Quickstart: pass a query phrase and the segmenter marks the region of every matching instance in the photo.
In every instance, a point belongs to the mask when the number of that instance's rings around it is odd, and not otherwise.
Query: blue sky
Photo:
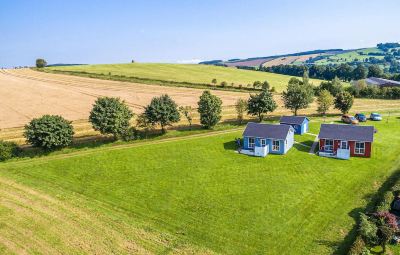
[[[242,1],[238,0],[168,0],[124,1],[120,0],[106,1],[72,0],[12,1],[0,0],[0,66],[8,67],[20,65],[33,65],[36,58],[43,57],[50,63],[119,63],[128,62],[132,59],[141,62],[183,62],[197,59],[204,60],[255,57],[317,49],[336,48],[356,48],[373,46],[379,42],[400,41],[399,17],[400,1],[396,0],[375,1],[371,0],[327,0],[323,1],[265,0]]]

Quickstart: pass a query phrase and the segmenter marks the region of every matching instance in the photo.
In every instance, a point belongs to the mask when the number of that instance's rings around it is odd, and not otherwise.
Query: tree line
[[[119,98],[109,97],[101,97],[96,100],[89,115],[89,121],[94,129],[104,135],[111,135],[116,140],[120,139],[126,141],[145,138],[159,125],[162,133],[167,132],[167,127],[179,122],[182,116],[186,119],[191,130],[195,109],[190,106],[178,106],[172,98],[166,94],[153,98],[140,114],[136,115],[135,124],[132,126],[132,119],[135,115],[124,101]],[[294,77],[289,80],[286,90],[281,95],[285,107],[297,115],[299,110],[308,108],[316,98],[318,107],[317,112],[324,115],[333,107],[344,113],[348,113],[354,103],[354,95],[345,89],[337,77],[330,81],[322,82],[317,88],[309,82],[308,74],[304,73],[303,78],[299,79]],[[46,115],[32,120],[25,126],[24,135],[28,143],[48,151],[68,146],[72,143],[74,132],[71,122],[58,115]],[[261,86],[261,91],[257,93],[251,93],[247,99],[239,98],[235,104],[237,119],[240,124],[243,122],[245,114],[256,117],[261,123],[267,114],[275,111],[278,106],[266,81]],[[200,116],[200,124],[207,129],[211,129],[220,122],[222,115],[222,100],[206,89],[199,98],[197,110]],[[19,154],[18,146],[14,143],[0,142],[0,161]]]

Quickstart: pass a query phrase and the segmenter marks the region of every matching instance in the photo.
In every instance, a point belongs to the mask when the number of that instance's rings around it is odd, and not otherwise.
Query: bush
[[[359,255],[364,254],[364,253],[366,249],[368,250],[365,245],[365,243],[361,237],[357,237],[357,238],[353,244],[349,252],[349,255]]]
[[[17,157],[19,155],[20,151],[20,150],[17,144],[12,142],[2,141],[0,141],[0,161],[4,161],[9,159],[13,157]]]
[[[180,121],[180,115],[177,106],[177,104],[166,94],[159,97],[154,97],[151,101],[149,105],[145,107],[145,114],[148,120],[154,125],[159,124],[161,127],[163,133],[165,133],[165,127],[177,122]]]
[[[25,130],[24,135],[28,143],[32,144],[33,146],[40,147],[47,150],[64,147],[70,145],[72,141],[74,133],[73,128],[71,122],[58,115],[46,115],[32,120],[29,124],[25,126]]]
[[[369,217],[362,213],[361,212],[360,217],[359,232],[365,243],[366,243],[371,246],[374,245],[376,245],[378,240],[377,235],[378,228],[377,228],[376,224],[369,219]]]
[[[121,136],[121,139],[124,141],[132,141],[138,139],[139,137],[138,131],[133,127],[128,128]]]

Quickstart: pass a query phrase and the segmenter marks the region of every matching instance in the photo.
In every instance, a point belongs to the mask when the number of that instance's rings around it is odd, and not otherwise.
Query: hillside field
[[[308,153],[309,148],[301,145],[295,145],[286,156],[270,155],[265,158],[251,157],[235,153],[234,137],[241,137],[241,131],[230,131],[224,134],[208,134],[197,137],[188,137],[177,140],[131,146],[101,148],[68,154],[50,156],[27,160],[15,160],[0,164],[0,217],[2,224],[0,231],[0,250],[6,253],[26,251],[30,253],[48,251],[63,253],[91,252],[106,253],[112,250],[122,254],[132,252],[142,254],[150,253],[167,254],[171,253],[280,254],[343,254],[355,234],[353,230],[356,218],[385,180],[399,167],[400,139],[399,118],[392,116],[389,121],[366,123],[375,125],[377,130],[371,159],[353,158],[347,161],[319,157]],[[321,123],[315,120],[310,123],[311,132],[317,134]],[[313,136],[300,137],[296,135],[295,139],[309,145]]]
[[[206,65],[180,64],[139,63],[131,64],[115,64],[93,65],[84,65],[56,67],[47,67],[48,70],[69,71],[85,72],[97,74],[103,74],[108,75],[111,71],[111,75],[121,75],[149,79],[161,80],[179,82],[199,83],[206,84],[211,84],[212,79],[216,78],[219,83],[226,81],[230,86],[232,82],[236,88],[240,83],[244,88],[249,84],[253,84],[254,81],[268,81],[271,87],[275,87],[276,91],[280,92],[286,89],[289,80],[291,76],[255,71],[245,70],[215,66]],[[322,81],[310,79],[317,86]]]

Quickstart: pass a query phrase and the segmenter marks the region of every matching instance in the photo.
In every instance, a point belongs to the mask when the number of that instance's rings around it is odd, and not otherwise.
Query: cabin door
[[[341,141],[340,148],[343,149],[348,149],[348,142],[346,141]]]

